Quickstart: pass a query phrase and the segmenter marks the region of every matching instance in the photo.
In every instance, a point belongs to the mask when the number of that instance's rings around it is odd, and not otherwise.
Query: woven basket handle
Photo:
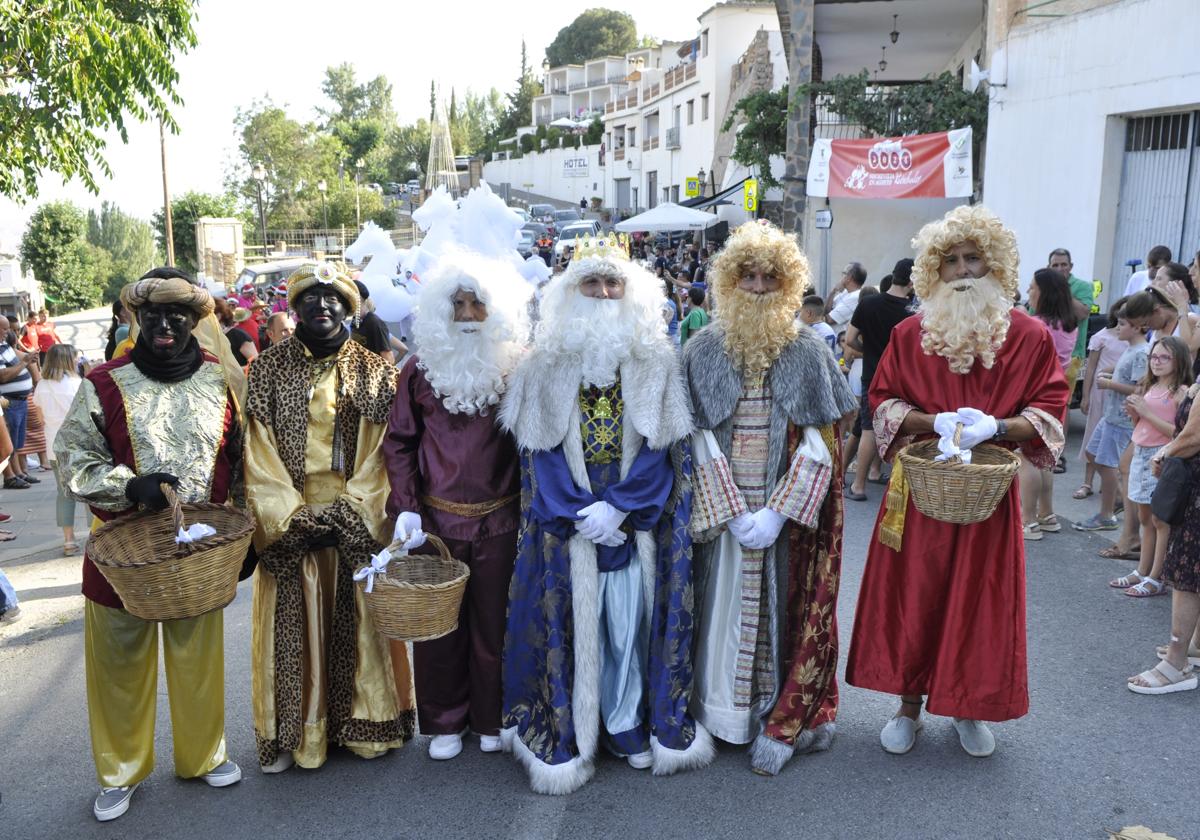
[[[955,427],[953,442],[956,447],[961,445],[961,439],[964,428],[964,423],[958,422]],[[961,457],[957,455],[953,455],[941,463],[948,465],[957,465],[962,463]]]
[[[170,507],[172,515],[174,528],[173,535],[177,535],[184,526],[183,516],[180,499],[172,486],[166,483],[161,483],[160,488]]]
[[[426,532],[426,540],[436,548],[440,557],[444,560],[452,560],[453,558],[445,544],[440,538],[433,534]],[[397,540],[388,546],[387,550],[395,555],[399,555],[403,541]],[[397,557],[398,561],[404,558]]]

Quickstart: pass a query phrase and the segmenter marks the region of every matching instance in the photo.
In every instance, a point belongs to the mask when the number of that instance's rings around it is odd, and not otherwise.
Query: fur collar
[[[535,347],[510,377],[507,391],[502,400],[498,422],[513,435],[522,449],[536,451],[553,449],[564,441],[577,403],[581,379],[581,364],[577,356],[547,352]],[[693,427],[675,348],[664,338],[648,350],[620,364],[620,378],[627,419],[653,449],[662,449],[690,434]]]
[[[781,354],[768,370],[768,381],[774,402],[794,425],[822,425],[832,422],[857,406],[857,401],[824,340],[806,326],[802,326],[796,339],[784,348]],[[691,338],[684,348],[683,363],[697,428],[709,429],[717,427],[732,415],[743,392],[743,373],[735,367],[725,348],[725,325],[718,320]]]

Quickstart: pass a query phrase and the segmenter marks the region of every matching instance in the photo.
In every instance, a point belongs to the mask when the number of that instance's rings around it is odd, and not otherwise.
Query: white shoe
[[[480,751],[486,753],[491,753],[500,752],[502,748],[501,739],[499,735],[480,735]]]
[[[103,787],[95,800],[93,810],[95,818],[99,821],[109,821],[117,819],[128,811],[131,798],[139,784],[129,786],[117,787]]]
[[[906,716],[897,714],[885,726],[881,732],[880,739],[881,745],[886,752],[897,755],[906,754],[914,747],[917,733],[924,727],[920,718],[914,720]]]
[[[648,750],[644,752],[627,756],[627,762],[633,769],[642,770],[650,768],[653,762],[653,753]]]
[[[985,724],[977,720],[954,718],[953,724],[959,736],[960,743],[965,752],[974,757],[986,757],[991,755],[995,748],[995,739],[993,734]]]
[[[449,734],[447,735],[434,735],[431,740],[428,753],[430,758],[437,760],[449,760],[459,755],[462,749],[462,734]]]
[[[271,764],[260,767],[261,771],[265,774],[274,774],[281,773],[291,768],[294,764],[294,758],[291,751],[283,751],[278,754],[277,759]]]

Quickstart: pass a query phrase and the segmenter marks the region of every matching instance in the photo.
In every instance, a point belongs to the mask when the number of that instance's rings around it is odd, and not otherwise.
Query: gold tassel
[[[902,545],[906,512],[909,496],[909,487],[900,461],[897,457],[893,463],[893,467],[886,494],[885,503],[886,512],[880,526],[879,535],[880,542],[898,552]]]

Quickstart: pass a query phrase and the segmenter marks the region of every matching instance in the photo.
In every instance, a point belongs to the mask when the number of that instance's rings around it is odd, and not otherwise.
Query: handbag
[[[1181,525],[1195,489],[1188,460],[1172,456],[1162,460],[1158,482],[1151,497],[1151,510],[1158,519],[1173,526]]]

